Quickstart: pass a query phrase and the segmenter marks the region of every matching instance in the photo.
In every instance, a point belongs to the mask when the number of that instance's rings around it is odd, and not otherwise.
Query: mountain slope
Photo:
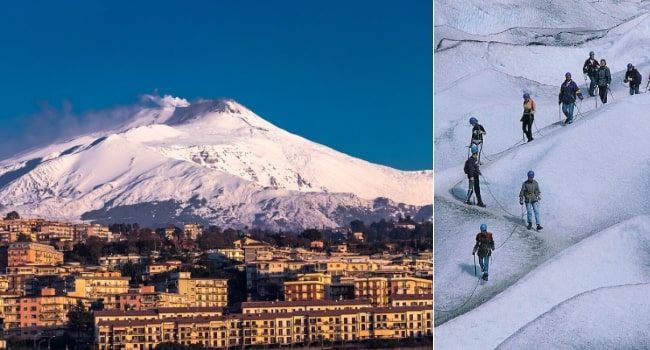
[[[128,124],[114,130],[86,135],[0,162],[0,202],[3,210],[17,210],[21,215],[72,220],[96,220],[100,222],[138,222],[142,224],[158,224],[194,221],[209,224],[273,228],[328,227],[343,225],[356,218],[372,220],[403,215],[420,216],[419,211],[425,206],[422,216],[429,217],[432,200],[433,178],[432,171],[402,171],[356,159],[278,128],[232,100],[201,100],[191,104],[178,103],[140,110]]]

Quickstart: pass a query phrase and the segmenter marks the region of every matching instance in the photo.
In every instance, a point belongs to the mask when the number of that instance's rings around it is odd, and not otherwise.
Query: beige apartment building
[[[76,297],[87,298],[92,300],[103,299],[106,295],[127,294],[129,287],[129,277],[122,277],[120,272],[114,271],[107,272],[95,272],[83,273],[79,276],[76,276],[74,282],[74,291],[69,292],[68,295]],[[120,308],[120,304],[112,304],[104,302],[104,307],[110,309]]]
[[[172,277],[175,281],[179,295],[186,297],[190,305],[198,307],[223,307],[227,306],[228,300],[228,283],[227,279],[219,279],[191,278],[190,272],[179,272]]]
[[[63,264],[63,253],[56,251],[54,247],[44,244],[29,242],[18,242],[10,244],[7,250],[8,259],[7,264],[8,267],[14,267],[28,264],[39,265],[49,265],[51,266]]]
[[[115,317],[105,317],[98,312],[95,316],[97,331],[96,341],[99,350],[107,350],[119,347],[125,349],[151,349],[161,342],[169,341],[187,345],[196,344],[219,349],[256,346],[265,347],[290,347],[294,345],[304,345],[317,346],[325,342],[342,344],[375,338],[384,339],[392,339],[428,337],[432,336],[433,329],[432,316],[433,312],[431,306],[403,306],[395,307],[334,308],[325,310],[281,311],[274,312],[203,316],[191,314],[176,314],[163,316],[151,310],[147,317],[137,318]]]

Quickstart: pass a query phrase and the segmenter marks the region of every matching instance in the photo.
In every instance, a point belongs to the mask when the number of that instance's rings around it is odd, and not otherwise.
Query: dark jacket
[[[572,80],[567,81],[565,80],[561,86],[559,97],[559,101],[563,103],[568,104],[575,102],[576,96],[583,97],[580,90],[576,83]]]
[[[595,76],[599,67],[599,62],[595,59],[591,60],[591,58],[588,58],[585,62],[583,66],[583,74],[586,74],[590,76]]]
[[[630,82],[632,84],[636,84],[634,85],[640,84],[642,80],[642,76],[641,75],[636,68],[632,68],[631,70],[627,70],[625,76],[625,80]]]
[[[473,249],[473,253],[478,253],[479,257],[491,256],[491,252],[495,249],[495,244],[493,239],[492,234],[486,231],[485,232],[481,231],[476,236],[476,243]]]
[[[485,133],[486,132],[483,126],[476,122],[472,129],[472,143],[476,143],[477,144],[483,141],[483,133]]]
[[[597,85],[600,86],[605,86],[610,84],[611,82],[611,76],[609,68],[606,66],[602,66],[598,69],[597,74]]]
[[[480,174],[479,166],[477,157],[471,156],[467,159],[467,160],[464,167],[464,170],[468,177],[469,178],[477,178]]]

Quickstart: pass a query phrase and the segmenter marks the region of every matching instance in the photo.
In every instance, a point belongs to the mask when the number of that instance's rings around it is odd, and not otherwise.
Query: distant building
[[[196,239],[197,237],[203,233],[203,226],[199,225],[195,223],[191,223],[189,224],[185,224],[184,227],[185,236],[188,238],[192,239]]]
[[[228,288],[228,279],[191,278],[190,272],[179,272],[172,274],[172,279],[176,286],[178,294],[186,297],[191,305],[198,307],[223,307],[227,306]]]
[[[8,257],[7,266],[10,267],[18,266],[27,264],[44,265],[58,265],[63,263],[63,253],[56,251],[51,245],[29,242],[18,242],[10,244],[7,253]]]

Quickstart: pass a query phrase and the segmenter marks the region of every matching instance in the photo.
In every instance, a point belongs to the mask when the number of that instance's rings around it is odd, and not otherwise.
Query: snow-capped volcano
[[[430,217],[433,191],[433,175],[431,170],[415,171],[401,171],[354,158],[285,131],[266,121],[233,100],[202,100],[190,103],[182,99],[165,96],[156,106],[139,110],[126,125],[112,130],[82,136],[23,154],[0,162],[0,206],[5,211],[15,210],[22,216],[74,221],[91,220],[105,223],[118,222],[137,222],[141,224],[158,224],[188,222],[221,225],[278,228],[332,227],[347,224],[353,219],[370,220],[406,215],[417,217]]]

